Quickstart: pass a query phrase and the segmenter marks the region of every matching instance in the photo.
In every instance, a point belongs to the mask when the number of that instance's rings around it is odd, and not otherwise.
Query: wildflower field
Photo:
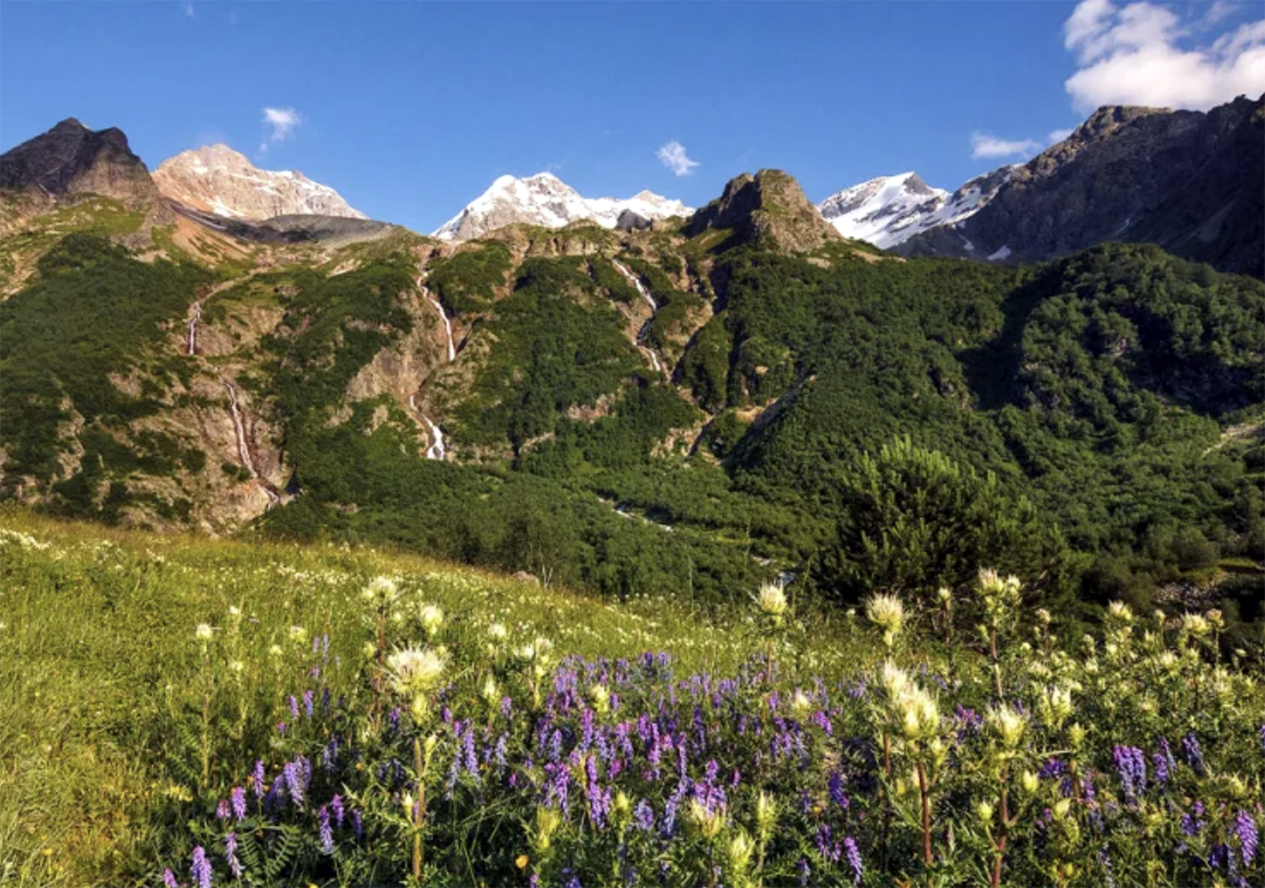
[[[120,533],[0,511],[0,884],[99,885],[755,886],[762,885],[1265,886],[1258,834],[1265,821],[1265,696],[1259,665],[1221,651],[1219,614],[1136,613],[1113,605],[1096,634],[1075,636],[1025,601],[1023,580],[983,570],[967,588],[929,591],[917,601],[875,594],[858,613],[819,612],[795,600],[793,587],[734,590],[731,609],[702,615],[664,598],[613,603],[393,553]]]

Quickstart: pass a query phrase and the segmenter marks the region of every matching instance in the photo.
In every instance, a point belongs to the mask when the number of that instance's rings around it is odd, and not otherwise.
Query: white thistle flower
[[[387,660],[387,664],[393,689],[400,695],[417,697],[428,693],[436,688],[442,678],[446,664],[446,658],[439,652],[426,648],[403,648],[392,653]]]
[[[377,576],[370,581],[362,593],[363,598],[371,602],[388,602],[398,594],[399,589],[397,581],[390,577],[384,576]]]
[[[433,636],[443,624],[444,620],[444,613],[439,607],[432,604],[426,604],[421,607],[419,614],[419,618],[422,626],[429,636]]]
[[[788,610],[788,603],[783,586],[778,583],[763,583],[760,588],[756,599],[759,609],[764,613],[775,618],[779,618]]]
[[[866,615],[869,620],[883,630],[883,639],[886,646],[891,647],[896,637],[900,633],[904,619],[904,610],[900,599],[896,595],[888,594],[875,594],[866,602]]]
[[[1006,748],[1012,750],[1018,748],[1027,725],[1027,720],[1018,710],[1006,704],[1002,704],[994,707],[988,711],[987,722],[997,734]]]

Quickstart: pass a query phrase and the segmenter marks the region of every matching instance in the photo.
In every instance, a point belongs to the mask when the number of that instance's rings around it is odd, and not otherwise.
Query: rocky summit
[[[753,175],[744,173],[728,182],[721,196],[696,212],[685,229],[687,236],[697,236],[709,229],[729,230],[741,241],[796,253],[811,252],[833,241],[843,241],[838,232],[824,220],[794,178],[782,171],[765,169]]]
[[[331,187],[312,181],[297,171],[268,171],[257,168],[243,155],[222,143],[183,152],[163,162],[154,173],[153,178],[160,192],[168,198],[188,207],[231,219],[259,221],[286,215],[318,215],[364,219],[365,215],[352,207]]]
[[[1265,239],[1265,165],[1261,160],[1265,139],[1265,98],[1239,98],[1206,113],[1135,107],[1105,107],[1098,110],[1068,138],[1011,171],[992,199],[967,218],[919,233],[894,247],[901,254],[957,256],[1023,262],[1054,258],[1106,241],[1153,242],[1184,258],[1209,263],[1222,270],[1261,276],[1265,271],[1262,244]]]
[[[481,237],[499,228],[522,223],[560,229],[575,221],[591,220],[607,228],[644,227],[651,222],[676,216],[687,216],[692,210],[682,203],[645,190],[628,199],[604,198],[586,198],[557,177],[546,171],[523,179],[508,175],[500,177],[478,198],[433,233],[435,237],[445,240],[468,240]]]
[[[0,188],[21,191],[33,190],[51,198],[82,193],[91,193],[124,201],[130,204],[155,204],[159,196],[144,162],[131,151],[125,134],[116,127],[93,131],[74,118],[67,118],[48,131],[17,146],[0,156]]]

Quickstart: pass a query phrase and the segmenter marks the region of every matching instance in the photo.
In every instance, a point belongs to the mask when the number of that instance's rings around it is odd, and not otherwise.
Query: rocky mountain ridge
[[[1012,167],[1006,166],[970,180],[951,194],[943,189],[928,186],[916,173],[908,172],[889,177],[879,177],[835,193],[817,205],[821,215],[846,237],[866,241],[884,249],[892,249],[918,234],[941,226],[958,224],[979,210],[991,200],[1010,178]]]
[[[936,225],[892,245],[902,255],[931,255],[1029,262],[1059,257],[1107,241],[1152,242],[1183,258],[1210,263],[1220,270],[1265,276],[1265,164],[1261,155],[1265,139],[1265,98],[1240,98],[1206,112],[1130,107],[1105,107],[1098,110],[1068,137],[1024,164],[1012,167],[1004,183],[969,216]]]
[[[53,196],[89,193],[130,201],[152,201],[159,196],[145,165],[130,149],[126,135],[115,127],[94,132],[74,118],[68,118],[44,133],[17,146],[0,156],[0,188],[16,190],[36,189]]]
[[[288,215],[317,215],[364,219],[366,215],[351,207],[333,188],[311,180],[298,171],[270,171],[257,168],[245,156],[223,144],[216,144],[182,152],[160,164],[153,174],[153,180],[163,195],[186,206],[226,218],[255,222]]]
[[[657,220],[688,215],[693,211],[682,203],[645,190],[628,199],[602,198],[587,199],[551,173],[543,172],[523,179],[508,175],[500,177],[478,198],[432,234],[439,239],[460,241],[478,238],[504,226],[522,223],[551,228],[561,228],[575,221],[591,220],[606,228],[642,228]]]

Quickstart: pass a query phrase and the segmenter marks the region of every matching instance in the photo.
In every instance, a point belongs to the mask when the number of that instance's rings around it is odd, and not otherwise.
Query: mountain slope
[[[0,309],[0,494],[53,512],[120,523],[226,532],[254,523],[267,535],[380,541],[624,596],[679,594],[714,602],[786,571],[809,577],[817,593],[848,598],[861,589],[962,585],[981,562],[1042,576],[1040,593],[1153,589],[1265,543],[1249,447],[1227,428],[1253,429],[1265,413],[1265,286],[1184,263],[1151,246],[1107,245],[1037,268],[885,255],[848,241],[823,218],[784,171],[739,176],[684,224],[635,227],[503,225],[488,239],[446,243],[345,218],[349,230],[179,218],[210,246],[198,253],[128,252],[99,233],[40,231],[55,244]],[[934,488],[948,514],[917,514],[895,527],[873,525],[889,500],[873,485],[891,478],[903,492]],[[990,496],[991,527],[930,545],[919,526],[970,528],[981,507],[968,493],[983,483]]]
[[[497,179],[488,190],[435,232],[434,236],[444,240],[466,240],[478,238],[504,226],[522,223],[557,229],[579,220],[591,220],[607,228],[615,228],[624,217],[623,227],[639,227],[640,223],[689,214],[691,210],[680,202],[644,190],[626,200],[611,198],[587,199],[549,172],[521,179],[507,175]]]
[[[894,246],[904,255],[982,256],[1026,263],[1064,255],[1106,241],[1154,242],[1192,261],[1209,261],[1221,270],[1262,276],[1265,272],[1265,169],[1260,148],[1265,142],[1265,99],[1240,99],[1205,112],[1109,106],[1098,110],[1069,137],[1027,163],[1013,168],[1009,179],[986,204],[968,218],[928,230]]]
[[[349,206],[334,189],[311,180],[296,171],[270,171],[258,169],[243,155],[221,143],[183,152],[163,162],[152,176],[163,195],[186,206],[228,218],[249,221],[261,221],[279,216],[308,214],[365,219],[365,215]]]

